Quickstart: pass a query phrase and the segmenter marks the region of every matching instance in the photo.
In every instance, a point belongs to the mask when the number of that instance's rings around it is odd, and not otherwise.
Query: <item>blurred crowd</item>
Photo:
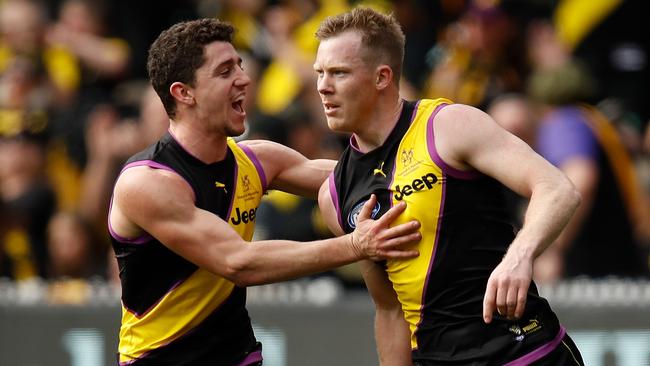
[[[148,47],[159,33],[177,21],[202,17],[216,17],[231,22],[237,29],[234,43],[244,59],[243,66],[252,79],[246,98],[248,132],[240,138],[266,138],[288,145],[310,158],[338,158],[349,136],[334,135],[326,128],[312,66],[318,44],[314,34],[321,20],[360,4],[396,15],[407,37],[401,92],[405,99],[444,97],[480,108],[566,173],[583,195],[583,203],[568,228],[537,262],[535,279],[547,283],[575,276],[647,277],[650,272],[650,129],[649,37],[642,32],[643,1],[633,0],[390,0],[138,0],[0,0],[0,276],[20,281],[39,279],[74,284],[69,291],[77,291],[79,282],[95,278],[117,281],[116,265],[107,234],[107,214],[112,185],[124,160],[154,141],[165,132],[169,121],[159,100],[148,84],[145,68]],[[257,237],[311,240],[329,236],[315,201],[273,191],[267,194],[258,213]],[[330,273],[348,286],[360,286],[361,280],[353,265]],[[513,224],[521,226],[524,201],[512,193]],[[57,301],[67,298],[59,293],[51,297]]]

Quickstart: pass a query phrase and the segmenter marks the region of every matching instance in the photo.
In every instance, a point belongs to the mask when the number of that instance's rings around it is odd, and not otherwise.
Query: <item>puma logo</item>
[[[373,171],[373,175],[380,175],[386,178],[386,174],[383,172],[383,168],[384,162],[381,162],[378,168],[375,168]]]
[[[222,182],[215,181],[215,187],[217,188],[219,188],[223,189],[226,194],[227,192],[225,184],[221,183]]]

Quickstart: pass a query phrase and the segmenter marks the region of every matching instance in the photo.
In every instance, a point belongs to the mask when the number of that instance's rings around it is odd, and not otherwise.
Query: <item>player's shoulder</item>
[[[236,143],[240,146],[255,147],[264,146],[270,146],[279,144],[275,142],[270,140],[264,139],[248,139],[246,140],[241,140]]]
[[[435,120],[436,132],[441,131],[450,132],[454,131],[463,134],[481,130],[485,128],[492,128],[496,123],[487,113],[478,108],[469,105],[461,104],[450,104],[439,110],[435,116]]]
[[[162,195],[167,194],[171,195],[178,194],[191,190],[186,180],[178,173],[170,169],[164,169],[156,168],[145,165],[135,166],[123,170],[120,174],[115,184],[115,195],[128,194],[137,197],[148,196],[152,194],[157,195]]]
[[[481,110],[475,107],[465,104],[455,103],[447,104],[437,112],[436,118],[465,118],[485,114]]]

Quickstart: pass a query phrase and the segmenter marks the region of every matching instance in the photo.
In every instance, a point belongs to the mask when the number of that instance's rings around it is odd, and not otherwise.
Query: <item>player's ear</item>
[[[393,72],[390,66],[385,64],[381,64],[376,69],[376,87],[378,90],[382,90],[389,86],[392,81],[393,76]]]
[[[187,85],[181,82],[173,82],[170,87],[170,94],[180,103],[188,105],[195,105],[195,99],[193,93],[193,89]]]

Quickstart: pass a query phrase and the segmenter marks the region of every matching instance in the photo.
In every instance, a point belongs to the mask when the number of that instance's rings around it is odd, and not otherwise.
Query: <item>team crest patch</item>
[[[348,224],[352,229],[356,229],[357,218],[363,206],[367,201],[365,200],[360,202],[353,208],[348,216]],[[372,211],[370,217],[374,219],[379,211],[381,206],[380,206],[379,202],[376,202],[375,206]]]

